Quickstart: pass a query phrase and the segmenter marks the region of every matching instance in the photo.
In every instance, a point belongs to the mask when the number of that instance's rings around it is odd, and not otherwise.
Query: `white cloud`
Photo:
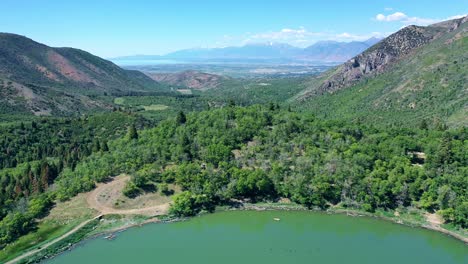
[[[399,21],[407,18],[409,17],[405,14],[401,12],[396,12],[392,14],[386,16],[382,14],[378,14],[376,17],[377,20],[380,21],[385,21],[389,22],[394,21]]]
[[[468,14],[464,14],[462,15],[457,15],[451,16],[443,20],[449,20],[462,18],[468,16]]]
[[[291,45],[304,46],[308,44],[310,40],[322,35],[322,33],[318,32],[313,32],[309,31],[303,27],[297,28],[284,28],[278,31],[273,31],[258,33],[247,33],[241,41],[242,46],[243,45],[251,43],[279,42],[293,44]]]
[[[390,7],[387,7],[383,9],[386,11],[391,11],[394,9]]]
[[[435,23],[442,21],[443,20],[437,19],[426,18],[414,17],[409,17],[402,21],[402,22],[407,25],[411,24],[414,25],[418,25],[423,26]]]
[[[279,31],[274,31],[262,33],[255,34],[251,34],[248,39],[255,40],[264,40],[283,41],[287,41],[294,40],[303,39],[309,36],[315,35],[317,33],[310,32],[305,29],[306,28],[301,27],[297,29],[286,28],[282,29]]]
[[[305,47],[313,44],[318,41],[326,40],[339,41],[343,41],[347,42],[352,41],[363,41],[373,37],[382,38],[392,33],[390,32],[386,33],[378,32],[373,32],[365,34],[355,34],[348,32],[339,33],[333,32],[316,32],[310,31],[303,27],[297,28],[286,28],[276,31],[272,31],[260,33],[247,33],[238,39],[237,45],[241,44],[241,45],[257,43],[269,43],[274,42],[287,43],[294,46]]]
[[[350,38],[354,36],[346,32],[343,33],[339,34],[338,33],[337,37],[346,38]]]
[[[376,20],[381,21],[385,21],[386,20],[386,16],[382,14],[378,14],[376,17]]]
[[[329,40],[342,41],[363,41],[374,37],[377,38],[382,38],[387,36],[391,34],[391,32],[384,33],[380,32],[373,32],[366,34],[353,34],[346,32],[342,33],[333,35],[328,37]]]
[[[459,15],[453,16],[443,19],[431,18],[411,17],[402,12],[395,12],[395,13],[387,15],[381,14],[376,15],[375,19],[378,21],[385,22],[394,22],[398,21],[402,23],[406,26],[411,24],[423,26],[439,22],[446,20],[449,20],[459,18],[466,16],[466,14],[464,15]]]

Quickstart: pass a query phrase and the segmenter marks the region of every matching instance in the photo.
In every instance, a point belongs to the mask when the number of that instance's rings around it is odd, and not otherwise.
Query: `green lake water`
[[[256,212],[252,211],[234,211],[216,213],[194,218],[187,221],[167,224],[151,224],[131,229],[118,234],[117,238],[111,241],[101,238],[86,241],[76,248],[45,263],[57,263],[72,264],[111,263],[115,264],[124,263],[205,263],[240,264],[253,263],[285,264],[294,263],[340,263],[353,264],[374,263],[378,264],[413,263],[436,264],[468,263],[468,246],[452,238],[436,232],[394,224],[389,222],[363,217],[350,217],[343,215],[331,215],[307,212],[273,211]],[[275,222],[273,218],[281,218]]]

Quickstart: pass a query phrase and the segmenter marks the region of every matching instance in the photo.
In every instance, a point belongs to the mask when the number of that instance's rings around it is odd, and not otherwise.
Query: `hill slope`
[[[379,122],[410,121],[425,119],[441,119],[453,125],[468,125],[467,115],[468,102],[467,74],[468,70],[468,17],[423,27],[409,26],[395,33],[349,61],[307,82],[307,88],[293,99],[320,115],[327,116],[354,118],[359,117],[365,120],[371,120]]]
[[[100,95],[123,94],[131,92],[152,91],[161,89],[159,85],[141,72],[124,70],[112,63],[84,51],[71,48],[52,48],[19,35],[4,33],[0,33],[0,83],[2,99],[0,99],[1,113],[10,112],[31,112],[37,115],[43,115],[63,113],[67,114],[86,109],[105,108],[106,104],[91,98]]]
[[[145,73],[154,80],[158,82],[176,86],[186,87],[192,89],[201,90],[205,90],[215,88],[222,84],[222,82],[230,78],[224,76],[196,71],[191,70],[175,73]]]
[[[345,61],[358,54],[364,51],[379,41],[380,40],[376,38],[372,38],[364,42],[355,41],[349,42],[324,41],[318,42],[304,49],[300,56],[301,59],[306,60],[316,61],[335,62],[341,62]]]

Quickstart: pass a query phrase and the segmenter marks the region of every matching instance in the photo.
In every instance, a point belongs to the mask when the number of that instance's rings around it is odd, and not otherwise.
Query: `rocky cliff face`
[[[415,26],[409,26],[389,36],[361,54],[353,58],[329,72],[325,73],[322,77],[321,82],[317,83],[304,92],[300,99],[306,99],[312,96],[327,93],[334,93],[334,92],[350,86],[362,79],[382,72],[392,65],[400,59],[407,56],[415,50],[427,44],[443,35],[445,33],[455,30],[462,24],[468,22],[468,17],[444,22],[425,27]]]

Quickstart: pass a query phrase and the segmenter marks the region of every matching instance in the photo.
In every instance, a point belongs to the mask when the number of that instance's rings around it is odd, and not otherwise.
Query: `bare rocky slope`
[[[327,72],[311,82],[308,88],[298,97],[302,100],[309,98],[309,97],[326,93],[332,93],[344,88],[348,87],[365,78],[384,72],[399,61],[411,55],[420,48],[458,29],[468,21],[468,17],[447,21],[425,27],[416,26],[412,25],[404,28],[382,40],[367,50],[334,69]]]

